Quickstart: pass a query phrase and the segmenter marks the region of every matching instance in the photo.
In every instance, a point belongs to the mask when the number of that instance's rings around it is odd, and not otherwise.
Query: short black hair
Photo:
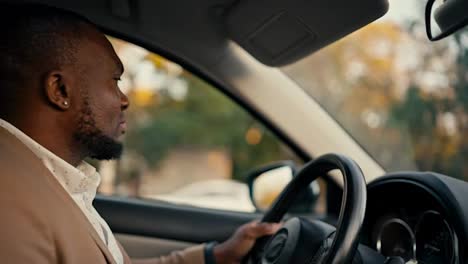
[[[54,67],[60,67],[61,65],[73,63],[76,58],[77,43],[81,36],[82,30],[85,25],[94,25],[85,17],[70,11],[37,3],[0,3],[0,99],[14,98],[28,79],[33,75],[44,73]]]

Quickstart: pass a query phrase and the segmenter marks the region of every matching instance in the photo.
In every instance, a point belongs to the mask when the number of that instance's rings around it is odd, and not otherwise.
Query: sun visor
[[[388,10],[388,0],[239,0],[229,11],[226,18],[229,37],[241,46],[260,62],[270,66],[281,66],[294,62],[364,26],[384,15]]]

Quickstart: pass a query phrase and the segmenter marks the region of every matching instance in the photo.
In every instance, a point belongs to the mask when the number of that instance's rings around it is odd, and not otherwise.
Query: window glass
[[[466,160],[468,149],[468,29],[462,30],[457,34],[442,41],[434,43],[427,40],[424,23],[424,1],[395,0],[391,2],[390,11],[381,19],[294,64],[283,67],[283,71],[324,107],[363,148],[380,164],[388,171],[408,170],[433,171],[468,180],[468,164]]]
[[[292,152],[261,124],[252,117],[247,112],[209,84],[185,70],[180,66],[142,48],[115,38],[109,38],[125,67],[125,72],[119,85],[122,91],[128,95],[131,104],[127,112],[128,131],[125,136],[124,154],[120,160],[97,164],[102,175],[101,193],[160,199],[172,202],[188,204],[205,207],[244,211],[254,211],[249,198],[247,186],[243,183],[248,171],[265,164],[281,160],[292,160],[299,161]]]

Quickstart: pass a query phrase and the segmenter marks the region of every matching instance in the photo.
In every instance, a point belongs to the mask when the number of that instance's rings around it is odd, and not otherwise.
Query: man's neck
[[[72,146],[73,139],[68,138],[61,133],[56,130],[50,129],[57,126],[47,124],[47,122],[38,122],[37,120],[33,122],[2,118],[21,131],[36,142],[68,163],[75,167],[81,163],[85,156],[76,153],[80,152],[70,150],[74,149],[78,149],[78,146]]]

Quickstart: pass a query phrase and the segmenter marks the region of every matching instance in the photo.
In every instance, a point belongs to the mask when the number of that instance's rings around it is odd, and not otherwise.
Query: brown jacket
[[[10,264],[85,264],[89,263],[98,264],[115,264],[114,260],[106,246],[80,209],[59,183],[37,157],[19,140],[0,126],[0,209],[2,213],[0,217],[0,255],[1,263]],[[200,246],[172,254],[166,257],[146,261],[143,263],[166,264],[204,264],[203,248]],[[122,248],[125,264],[131,264],[130,259]]]

